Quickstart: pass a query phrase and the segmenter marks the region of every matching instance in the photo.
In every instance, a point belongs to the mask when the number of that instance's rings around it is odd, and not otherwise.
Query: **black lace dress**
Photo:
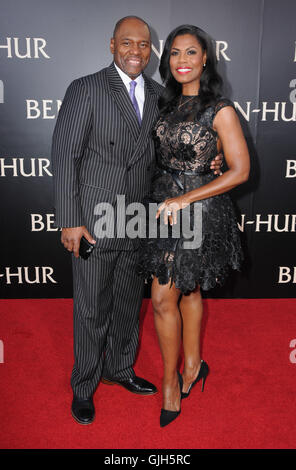
[[[158,235],[153,237],[146,237],[141,240],[140,259],[137,270],[139,275],[147,279],[157,276],[160,284],[171,282],[185,294],[193,290],[199,284],[204,291],[224,283],[230,269],[239,270],[243,258],[238,227],[232,203],[229,194],[225,193],[199,201],[202,206],[202,234],[201,245],[195,249],[184,249],[182,234],[177,238],[171,236],[171,229],[166,238],[162,238]],[[217,142],[218,136],[212,126],[215,115],[222,108],[226,106],[234,106],[232,102],[226,99],[220,99],[215,106],[208,107],[203,113],[198,112],[198,97],[183,96],[172,104],[170,112],[160,118],[157,123],[154,131],[157,165],[150,192],[145,201],[155,201],[159,203],[169,198],[176,197],[210,182],[217,177],[210,168],[210,163],[217,154]]]

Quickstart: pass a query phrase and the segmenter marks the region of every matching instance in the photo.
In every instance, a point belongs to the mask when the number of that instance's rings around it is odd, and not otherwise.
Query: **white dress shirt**
[[[134,79],[137,83],[136,87],[135,88],[135,96],[138,103],[139,108],[141,117],[142,120],[143,116],[143,110],[145,98],[145,94],[144,89],[145,83],[142,74],[135,79]],[[132,79],[126,74],[114,63],[115,67],[119,74],[123,82],[127,89],[128,93],[130,92],[130,83]]]

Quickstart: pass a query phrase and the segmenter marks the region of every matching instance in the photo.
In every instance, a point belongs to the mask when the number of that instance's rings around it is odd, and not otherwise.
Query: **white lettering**
[[[43,220],[43,216],[40,214],[31,214],[31,230],[32,232],[36,232],[43,231],[45,228],[47,232],[62,230],[54,226],[54,214],[46,214],[46,226]]]
[[[12,164],[9,165],[4,163],[6,159],[2,158],[0,160],[0,167],[1,171],[0,173],[1,177],[2,177],[6,176],[5,171],[6,168],[12,168],[13,170],[13,175],[11,175],[15,177],[18,176],[17,171],[17,158],[12,158]]]
[[[295,232],[296,226],[296,214],[292,214],[291,230],[291,232]]]
[[[286,173],[285,177],[288,178],[292,178],[296,177],[296,160],[287,160]]]
[[[27,58],[31,58],[31,43],[30,38],[26,38],[26,50],[25,54],[21,55],[19,51],[19,38],[14,38],[14,45],[16,58],[17,57],[21,59]]]
[[[7,284],[11,284],[11,277],[16,276],[18,277],[18,283],[21,284],[23,283],[22,278],[22,267],[18,267],[17,269],[17,273],[11,273],[10,271],[10,267],[6,267],[5,269],[6,273]]]
[[[274,103],[275,107],[270,109],[267,108],[267,102],[262,102],[263,107],[262,114],[262,121],[266,121],[266,114],[268,113],[272,113],[274,114],[274,118],[273,121],[278,121],[279,110],[279,106],[280,102],[276,102]]]
[[[43,171],[50,176],[53,176],[51,172],[47,170],[50,165],[50,161],[49,160],[44,158],[40,158],[39,160],[38,158],[39,168],[39,172],[38,176],[43,176]]]
[[[273,214],[275,215],[269,214],[268,216],[268,220],[262,221],[261,218],[262,216],[260,214],[256,214],[256,220],[255,231],[260,233],[261,229],[261,225],[267,225],[265,232],[270,232],[273,230],[277,232],[296,232],[296,214],[284,214],[284,226],[280,228],[279,225],[279,218],[282,217],[278,214]],[[241,214],[241,222],[237,224],[239,229],[242,233],[245,229],[245,225],[251,225],[255,224],[255,220],[246,221],[246,214]],[[272,221],[274,216],[274,222]]]
[[[28,99],[26,102],[26,107],[27,113],[26,115],[27,119],[38,119],[41,115],[42,119],[55,119],[60,109],[62,102],[61,100],[52,100],[46,99],[41,101],[40,103],[36,100],[32,99]],[[55,112],[52,114],[48,114],[53,111]]]
[[[159,40],[159,52],[156,48],[152,43],[152,50],[156,55],[159,60],[160,60],[163,50],[163,44],[164,40]]]
[[[296,283],[296,267],[294,267],[293,272],[293,281],[292,278],[291,269],[288,267],[279,267],[279,278],[278,283],[289,283],[292,279],[292,283]]]
[[[242,108],[238,102],[234,101],[235,107],[242,115],[248,122],[250,120],[250,116],[251,102],[249,101],[246,102],[247,107],[246,111]]]
[[[6,276],[6,284],[12,284],[12,278],[17,277],[17,284],[23,284],[24,281],[29,284],[40,283],[40,273],[42,273],[42,283],[47,283],[47,279],[54,284],[58,282],[53,279],[52,275],[54,271],[52,267],[45,266],[41,267],[36,267],[32,268],[26,267],[17,267],[17,272],[10,271],[13,268],[7,267],[5,269],[5,274],[0,274],[0,278]],[[29,268],[31,271],[31,276],[29,278]],[[24,277],[22,276],[24,271]],[[33,270],[33,277],[32,275]]]
[[[24,168],[24,163],[25,159],[24,158],[20,158],[19,160],[20,166],[20,174],[25,177],[36,176],[35,167],[35,158],[31,159],[31,172],[29,173],[25,173]],[[26,159],[26,162],[28,162],[28,159]]]
[[[285,115],[286,104],[287,103],[283,102],[281,104],[281,116],[282,120],[286,122],[291,121],[295,121],[296,119],[296,104],[294,101],[293,106],[292,114],[290,118],[287,118]]]
[[[243,232],[244,231],[245,219],[246,214],[245,216],[245,214],[241,214],[241,221],[240,225],[238,222],[238,227],[241,232]]]
[[[50,102],[52,104],[53,101],[51,100],[43,100],[43,119],[54,119],[55,117],[55,115],[49,115],[48,112],[52,110],[52,106],[50,106]]]
[[[0,80],[0,103],[4,103],[4,85],[2,80]]]
[[[231,61],[231,59],[226,55],[225,51],[228,47],[228,43],[225,41],[216,41],[216,54],[218,62],[220,59],[220,55],[227,61]]]
[[[31,230],[32,232],[36,231],[40,231],[44,230],[45,225],[44,224],[42,221],[43,218],[41,214],[31,214]]]
[[[53,231],[58,231],[59,229],[58,227],[54,227],[54,214],[46,214],[47,228],[47,230],[48,232]]]
[[[34,58],[39,58],[38,50],[45,58],[49,59],[50,57],[45,53],[44,48],[46,45],[46,43],[45,39],[41,38],[33,38],[34,43],[34,47],[35,53]],[[41,43],[40,44],[40,45],[37,44]]]
[[[268,226],[267,232],[271,232],[272,228],[272,214],[268,214],[268,220],[266,221],[261,221],[261,216],[262,215],[258,214],[256,216],[256,227],[255,231],[258,232],[260,231],[260,228],[259,228],[261,224],[267,224]]]
[[[38,176],[42,177],[46,174],[52,177],[52,174],[49,169],[51,163],[49,159],[43,158],[10,158],[10,164],[6,164],[5,161],[9,157],[5,158],[0,158],[0,176],[3,177],[9,176],[5,173],[7,169],[12,169],[12,176],[16,177],[20,175],[25,177]],[[38,175],[36,171],[37,165],[38,161]],[[25,166],[27,171],[25,173]]]
[[[285,223],[284,228],[279,229],[278,224],[279,214],[275,214],[274,217],[275,221],[274,222],[274,227],[275,231],[280,232],[288,232],[289,230],[289,223],[290,215],[286,214],[285,215]]]
[[[36,100],[26,100],[27,106],[27,119],[35,119],[39,118],[41,113],[38,106],[38,101]],[[34,115],[33,113],[34,111]]]
[[[54,272],[52,267],[44,267],[43,265],[42,270],[42,281],[44,284],[47,283],[47,278],[53,283],[57,283],[51,276],[51,275]]]
[[[7,40],[7,44],[5,45],[0,45],[0,49],[6,49],[7,47],[7,51],[8,53],[7,58],[12,58],[12,51],[11,42],[11,38],[6,38]]]
[[[30,280],[29,278],[29,274],[28,273],[29,267],[24,267],[25,278],[25,282],[30,283],[28,284],[40,283],[39,272],[39,267],[35,267],[35,278],[34,280]]]
[[[7,36],[5,45],[0,45],[0,49],[7,49],[7,58],[13,58],[13,51],[16,57],[21,59],[32,58],[40,58],[41,55],[49,60],[50,56],[45,52],[44,48],[46,47],[46,40],[43,38],[25,38],[25,43],[23,38],[18,38],[16,37],[12,38]],[[32,48],[34,51],[34,55],[32,55]],[[20,45],[20,40],[22,44]],[[22,49],[22,52],[19,50]]]

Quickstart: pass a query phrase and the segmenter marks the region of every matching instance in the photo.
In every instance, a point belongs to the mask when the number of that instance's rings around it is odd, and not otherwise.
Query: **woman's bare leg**
[[[154,310],[154,315],[155,325],[162,355],[164,368],[163,381],[163,409],[174,411],[179,411],[180,407],[180,391],[177,373],[177,364],[180,352],[181,334],[181,316],[178,306],[178,302],[180,295],[180,291],[174,287],[174,283],[170,288],[170,283],[166,285],[160,285],[155,277],[152,284],[152,302]]]
[[[201,360],[200,353],[200,335],[203,310],[202,299],[199,287],[198,287],[188,295],[182,295],[179,305],[183,321],[183,338],[184,360],[184,368],[182,376],[183,378],[183,392],[187,392],[190,385],[195,379],[197,377],[200,367]]]

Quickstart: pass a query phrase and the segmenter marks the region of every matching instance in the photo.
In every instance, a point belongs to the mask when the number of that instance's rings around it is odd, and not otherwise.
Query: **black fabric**
[[[117,195],[124,195],[126,204],[140,201],[149,189],[154,158],[154,143],[150,132],[158,117],[157,100],[163,88],[155,81],[143,75],[145,83],[145,98],[142,123],[140,127],[128,93],[113,63],[110,66],[96,73],[74,80],[68,88],[59,113],[53,136],[52,155],[55,195],[55,222],[58,227],[74,227],[85,225],[90,234],[96,239],[95,247],[90,257],[86,260],[72,256],[73,277],[74,331],[74,364],[71,381],[74,394],[82,399],[92,396],[98,384],[102,374],[120,379],[128,379],[135,375],[132,367],[138,346],[139,313],[142,300],[143,282],[135,273],[137,258],[135,252],[135,241],[127,237],[99,237],[95,229],[98,216],[95,209],[99,203],[108,203],[113,206],[116,221],[117,213]]]
[[[203,290],[208,290],[224,283],[231,268],[236,270],[240,268],[243,257],[238,229],[233,206],[229,195],[225,193],[198,202],[202,204],[202,242],[200,247],[196,249],[183,249],[184,239],[182,235],[178,238],[172,238],[170,229],[167,238],[160,238],[159,233],[156,238],[147,237],[141,241],[140,259],[137,269],[138,274],[147,279],[155,275],[158,279],[160,284],[166,284],[171,281],[184,293],[188,293],[200,285]],[[224,98],[219,100],[215,106],[210,106],[202,113],[198,111],[198,97],[181,96],[167,115],[161,116],[156,125],[154,132],[157,162],[159,166],[179,170],[179,179],[185,189],[181,190],[172,173],[156,170],[152,183],[150,194],[146,196],[146,201],[154,201],[161,202],[169,198],[176,197],[210,182],[217,177],[210,168],[211,161],[217,154],[217,142],[218,136],[212,126],[215,116],[219,110],[226,106],[234,106],[230,100]],[[184,174],[183,171],[195,171],[192,175]],[[191,210],[193,215],[193,204]]]

